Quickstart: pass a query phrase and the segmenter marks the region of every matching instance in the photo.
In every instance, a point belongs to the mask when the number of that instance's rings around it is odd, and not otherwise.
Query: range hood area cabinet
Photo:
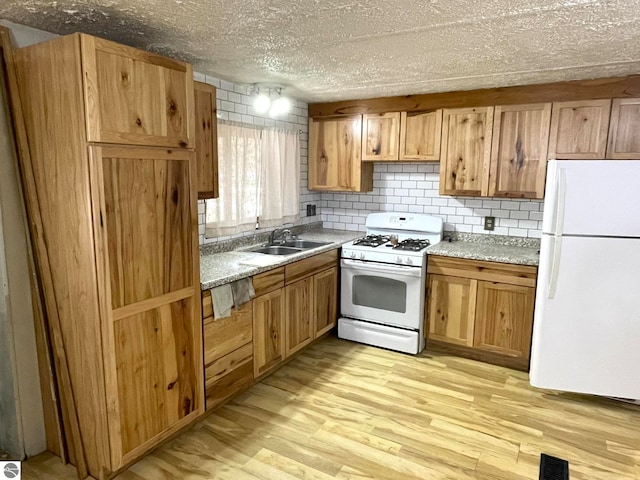
[[[23,164],[27,201],[46,306],[56,355],[56,368],[66,359],[71,397],[62,397],[66,423],[77,414],[80,439],[65,427],[72,459],[84,459],[90,476],[101,479],[130,463],[203,413],[204,405],[197,218],[193,141],[193,73],[190,65],[83,34],[73,34],[17,50],[15,58],[30,154]]]
[[[475,108],[445,109],[443,115],[443,126],[440,175],[440,195],[478,196],[543,199],[551,112],[551,103],[537,104]]]

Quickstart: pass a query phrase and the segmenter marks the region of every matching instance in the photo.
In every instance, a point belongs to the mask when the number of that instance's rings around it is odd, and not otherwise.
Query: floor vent
[[[544,454],[541,454],[540,465],[540,471],[539,480],[569,480],[569,465],[567,461],[559,458]]]

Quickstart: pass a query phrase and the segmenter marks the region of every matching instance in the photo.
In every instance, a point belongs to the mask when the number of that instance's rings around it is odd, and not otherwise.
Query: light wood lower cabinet
[[[337,292],[338,282],[338,267],[333,267],[314,275],[313,287],[314,286],[313,294],[315,311],[314,316],[315,323],[314,328],[316,338],[331,330],[336,325],[337,321],[338,291]]]
[[[286,317],[286,356],[289,356],[310,343],[314,337],[314,315],[315,311],[314,304],[314,298],[313,276],[290,284],[285,287]]]
[[[285,293],[283,287],[254,299],[253,325],[254,345],[254,376],[257,378],[282,362],[285,358]]]
[[[455,353],[517,368],[528,369],[535,293],[536,267],[431,256],[428,261],[427,322],[428,342],[437,346],[449,345]]]

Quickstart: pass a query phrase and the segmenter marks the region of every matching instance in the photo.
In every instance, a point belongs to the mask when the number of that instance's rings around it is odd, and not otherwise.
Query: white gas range
[[[366,224],[366,236],[344,245],[341,254],[341,316],[338,321],[338,337],[350,340],[413,354],[420,353],[424,348],[424,310],[426,295],[426,247],[442,241],[443,219],[426,215],[403,213],[374,213],[367,216]]]

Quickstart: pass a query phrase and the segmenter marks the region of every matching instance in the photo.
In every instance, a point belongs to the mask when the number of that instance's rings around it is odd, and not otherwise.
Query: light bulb
[[[270,99],[268,95],[264,93],[259,93],[255,98],[253,104],[254,108],[257,113],[264,113],[268,111],[271,105]]]
[[[273,103],[269,112],[270,116],[276,116],[283,115],[289,112],[291,107],[291,103],[289,99],[285,97],[278,97]]]

